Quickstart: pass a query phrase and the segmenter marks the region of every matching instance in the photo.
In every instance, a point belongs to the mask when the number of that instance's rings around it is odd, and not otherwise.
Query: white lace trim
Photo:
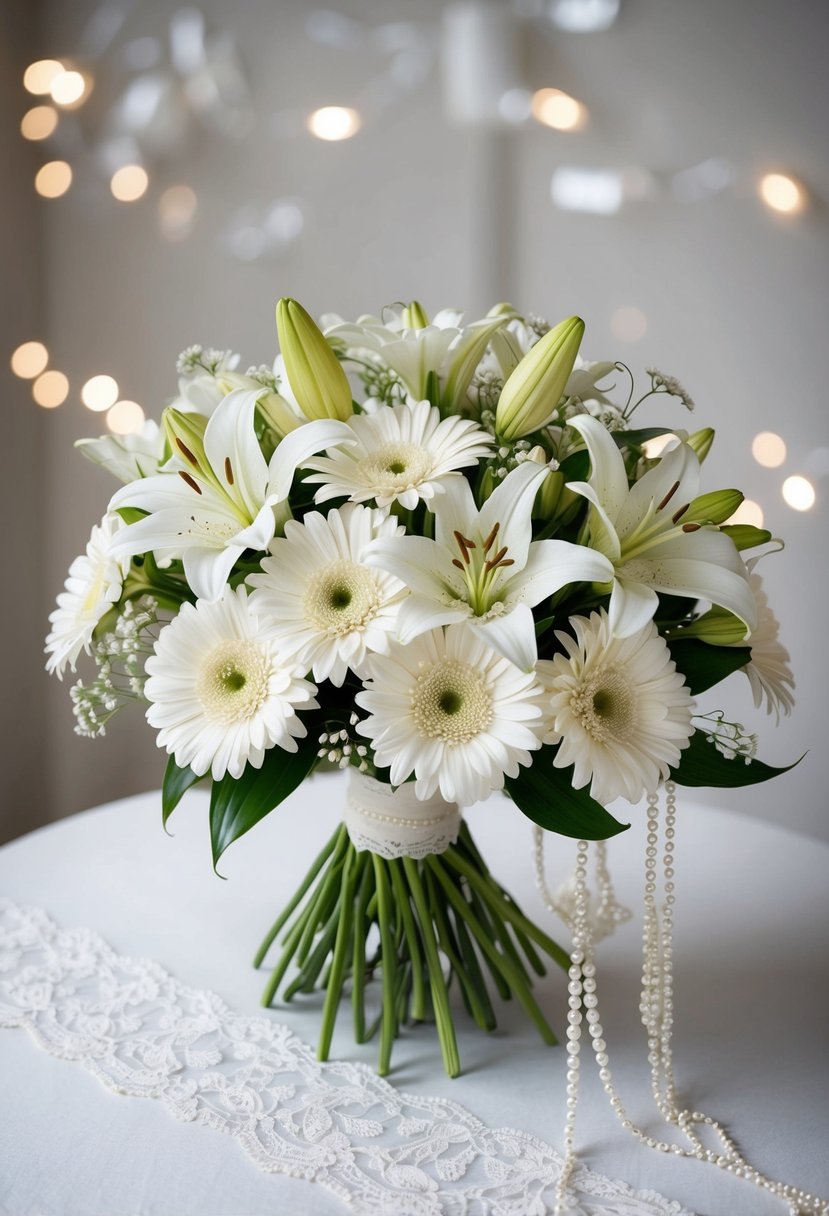
[[[419,859],[431,854],[440,854],[457,841],[461,823],[461,813],[457,804],[448,802],[438,795],[420,801],[415,795],[413,782],[393,788],[350,767],[348,789],[344,818],[350,839],[358,851],[370,851],[386,859],[409,857]]]
[[[457,1103],[398,1092],[363,1064],[315,1061],[313,1050],[270,1017],[236,1015],[213,993],[184,987],[152,960],[118,956],[96,933],[87,929],[61,930],[43,910],[0,899],[0,1026],[28,1028],[38,1045],[56,1057],[82,1063],[107,1089],[127,1095],[159,1098],[173,1115],[233,1135],[260,1169],[318,1181],[347,1203],[358,1216],[539,1216],[551,1209],[562,1157],[554,1148],[523,1131],[488,1128]],[[652,1191],[638,1191],[579,1165],[573,1175],[579,1216],[693,1216],[687,1210]]]

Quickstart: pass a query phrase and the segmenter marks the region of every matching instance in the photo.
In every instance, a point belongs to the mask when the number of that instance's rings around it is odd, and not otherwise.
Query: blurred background
[[[193,341],[239,351],[242,367],[271,361],[275,352],[274,305],[279,295],[297,296],[314,315],[333,310],[349,318],[415,297],[431,312],[451,304],[479,316],[501,299],[554,321],[576,312],[588,322],[583,355],[626,362],[641,379],[651,364],[680,379],[698,404],[695,416],[665,398],[638,422],[717,427],[717,442],[705,465],[704,489],[735,485],[746,493],[745,517],[786,538],[786,549],[760,567],[797,678],[797,706],[780,727],[754,709],[745,677],[735,675],[704,703],[760,733],[760,757],[778,765],[809,753],[797,769],[774,783],[740,791],[699,791],[699,798],[827,838],[827,520],[829,420],[826,356],[829,291],[828,8],[819,0],[510,0],[470,2],[339,0],[328,9],[300,0],[208,0],[189,8],[164,0],[12,0],[0,9],[2,345],[3,691],[0,839],[160,782],[164,761],[139,713],[116,716],[103,741],[76,737],[68,689],[43,673],[42,643],[54,598],[116,485],[72,449],[77,438],[138,427],[176,394],[176,355]]]

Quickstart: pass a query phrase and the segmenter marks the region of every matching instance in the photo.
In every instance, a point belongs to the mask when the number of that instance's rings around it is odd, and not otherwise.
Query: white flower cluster
[[[669,775],[694,731],[691,698],[664,635],[696,619],[699,599],[720,606],[750,647],[762,594],[730,536],[712,521],[711,495],[699,496],[700,462],[692,442],[681,442],[647,465],[634,438],[625,439],[633,406],[611,402],[603,385],[618,365],[577,360],[582,324],[574,318],[554,329],[502,306],[472,324],[450,309],[429,320],[415,303],[387,319],[329,320],[325,336],[291,300],[283,311],[282,355],[242,374],[233,352],[190,347],[178,358],[179,394],[158,427],[130,444],[88,440],[83,450],[125,482],[67,581],[47,638],[48,668],[60,675],[86,649],[98,662],[98,679],[72,690],[80,732],[97,735],[124,702],[143,697],[160,746],[197,774],[238,778],[275,746],[293,752],[312,733],[317,759],[369,772],[395,785],[413,779],[417,796],[470,804],[518,777],[542,751],[600,802],[639,797]],[[754,687],[789,711],[791,678],[775,633],[769,640],[773,677],[746,668]],[[743,729],[707,719],[703,728],[724,754],[751,759]],[[693,403],[678,382],[651,369],[652,391]],[[353,381],[366,390],[362,401],[353,401]],[[157,629],[157,606],[172,617]]]

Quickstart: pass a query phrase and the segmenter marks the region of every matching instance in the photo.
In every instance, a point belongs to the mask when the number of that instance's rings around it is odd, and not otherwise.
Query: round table
[[[724,1121],[752,1163],[767,1175],[824,1194],[829,1192],[827,925],[829,921],[829,847],[789,831],[698,805],[680,789],[677,833],[675,1072],[683,1101]],[[317,777],[231,847],[219,865],[226,882],[211,871],[206,794],[190,791],[163,833],[157,792],[116,802],[39,830],[0,849],[0,893],[19,903],[40,905],[63,926],[94,927],[119,954],[152,957],[185,984],[214,990],[236,1011],[256,1014],[266,974],[253,972],[249,961],[263,933],[340,816],[345,785],[340,774]],[[318,1185],[258,1171],[230,1138],[171,1118],[159,1103],[108,1094],[82,1067],[47,1056],[19,1029],[0,1033],[0,1211],[18,1216],[189,1216],[243,1216],[344,1213],[344,1204]],[[458,1011],[462,1077],[451,1081],[443,1075],[433,1026],[409,1029],[395,1045],[390,1082],[410,1092],[450,1097],[489,1125],[520,1128],[560,1146],[564,1111],[564,1051],[544,1047],[513,1005],[498,1005],[499,1031],[483,1035]],[[618,805],[633,827],[607,846],[618,896],[634,908],[634,919],[598,948],[599,994],[614,1077],[630,1115],[652,1134],[661,1134],[649,1090],[646,1050],[638,1013],[640,919],[644,838],[643,809]],[[599,1172],[674,1199],[701,1216],[774,1216],[784,1205],[708,1165],[663,1156],[638,1145],[616,1122],[588,1060],[577,1132],[580,1159]],[[530,823],[498,795],[468,812],[469,826],[495,874],[531,915],[565,943],[568,935],[542,906],[533,883]],[[317,996],[270,1012],[307,1042],[316,1042],[321,1002]],[[342,1007],[331,1056],[375,1062],[376,1045],[354,1046],[348,1007]],[[567,979],[559,972],[539,983],[540,999],[563,1036]],[[557,882],[573,867],[573,842],[548,836],[550,876]]]

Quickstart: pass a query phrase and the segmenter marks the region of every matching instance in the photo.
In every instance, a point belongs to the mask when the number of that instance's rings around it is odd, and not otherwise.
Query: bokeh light
[[[37,95],[49,94],[54,79],[64,71],[64,65],[57,60],[45,59],[33,63],[26,68],[23,79],[24,86],[28,92]]]
[[[149,183],[149,178],[147,172],[141,165],[129,164],[121,167],[113,173],[110,183],[110,188],[113,195],[118,201],[129,202],[135,201],[141,198],[147,190]]]
[[[27,341],[16,348],[11,357],[11,367],[14,374],[24,379],[32,379],[40,374],[46,367],[48,363],[48,349],[39,341]]]
[[[754,437],[751,448],[754,459],[762,466],[768,468],[775,468],[781,466],[786,458],[786,445],[784,440],[774,432],[761,432]]]
[[[57,198],[66,193],[72,182],[72,168],[67,162],[60,160],[48,162],[39,169],[35,177],[35,188],[38,194],[45,198]]]
[[[785,174],[777,173],[770,173],[763,176],[759,185],[759,191],[761,199],[770,209],[782,213],[792,214],[802,211],[806,202],[806,194],[802,186],[793,178]]]
[[[543,88],[534,93],[532,99],[532,114],[539,123],[560,131],[573,131],[583,128],[586,124],[588,116],[586,107],[576,99],[560,90],[552,88]]]
[[[137,433],[141,431],[145,421],[145,415],[142,408],[138,403],[128,400],[119,400],[108,411],[106,417],[106,425],[111,432],[121,435]]]
[[[746,497],[728,521],[729,525],[738,524],[751,525],[759,528],[763,528],[764,518],[764,513],[760,504]]]
[[[56,129],[59,116],[57,111],[51,105],[40,105],[33,107],[24,114],[21,120],[20,127],[21,134],[26,140],[36,141],[48,138]]]
[[[88,91],[88,81],[81,72],[74,70],[66,70],[57,74],[52,80],[49,91],[55,103],[68,108],[73,108],[83,101]]]
[[[86,407],[95,412],[102,412],[110,409],[118,399],[119,393],[119,386],[113,377],[105,374],[99,374],[86,381],[81,390],[81,400]]]
[[[648,323],[645,314],[636,306],[629,305],[620,307],[613,312],[610,319],[610,325],[613,336],[622,342],[637,342],[647,333]]]
[[[782,495],[786,503],[792,508],[799,511],[807,511],[814,505],[816,498],[815,490],[811,482],[806,478],[800,475],[794,475],[785,480],[782,487]]]
[[[192,188],[186,185],[175,185],[166,189],[159,198],[158,207],[160,229],[164,237],[171,241],[184,240],[191,232],[198,204],[197,196]]]
[[[347,139],[355,135],[361,127],[361,121],[358,112],[352,108],[336,106],[326,106],[313,111],[307,121],[308,130],[317,138],[327,141],[338,141]]]
[[[62,372],[55,370],[50,370],[42,373],[33,383],[32,392],[35,402],[42,407],[49,409],[58,407],[65,401],[69,391],[69,382],[67,378]]]

